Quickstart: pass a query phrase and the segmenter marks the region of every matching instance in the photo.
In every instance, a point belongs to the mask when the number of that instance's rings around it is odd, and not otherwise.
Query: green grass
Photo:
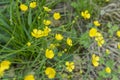
[[[26,75],[31,74],[35,76],[35,80],[49,80],[48,76],[44,73],[47,67],[51,67],[55,69],[56,73],[55,77],[51,80],[65,80],[63,79],[70,80],[76,80],[80,79],[85,80],[104,80],[108,79],[115,80],[119,80],[119,76],[120,72],[116,72],[120,70],[119,65],[120,67],[119,59],[120,53],[119,55],[120,50],[118,49],[117,45],[119,42],[119,36],[115,35],[119,28],[117,24],[113,24],[110,21],[105,23],[106,20],[102,19],[100,15],[100,9],[104,6],[105,6],[111,3],[110,2],[106,2],[103,0],[97,0],[99,1],[93,0],[49,0],[51,1],[44,0],[38,1],[40,0],[36,0],[37,4],[37,7],[33,9],[29,7],[30,2],[32,2],[32,0],[9,0],[11,1],[5,0],[1,0],[0,3],[0,58],[0,65],[4,60],[8,60],[12,63],[11,64],[9,69],[5,71],[4,76],[0,79],[5,80],[23,80]],[[44,31],[45,27],[45,24],[43,23],[44,19],[49,20],[53,23],[47,26],[51,29],[51,32],[47,35],[49,36],[45,36],[38,38],[36,38],[31,34],[35,28]],[[101,46],[103,47],[99,47],[97,41],[89,36],[89,32],[92,27],[93,29],[93,27],[97,29],[100,34],[104,37],[105,43]],[[92,63],[92,55],[95,54],[100,57],[99,63],[99,67],[94,67]],[[72,72],[70,72],[65,68],[68,67],[64,64],[68,61],[70,62],[74,62],[75,70],[74,68]],[[46,49],[50,49],[54,52],[54,56],[52,59],[48,59],[45,54],[46,53]],[[90,15],[90,19],[85,20],[83,16],[81,16],[81,12],[83,12],[87,9]],[[28,10],[24,12],[20,9],[20,4],[23,4],[22,3],[26,4],[28,6]],[[61,17],[59,20],[55,20],[52,15],[56,12],[60,12]],[[58,41],[55,37],[56,34],[60,34],[63,36],[63,40]],[[97,27],[92,23],[96,20],[100,21],[101,26]],[[43,6],[47,6],[53,10],[50,12],[46,12],[43,8]],[[72,40],[72,46],[69,46],[66,41],[68,37]],[[105,71],[105,67],[110,67],[111,71],[111,73],[110,74]],[[55,47],[56,48],[51,49],[49,44],[60,44]],[[105,50],[107,49],[110,51],[110,54],[106,54]],[[31,44],[29,47],[27,44],[29,41]],[[68,49],[65,52],[64,49]],[[51,54],[51,52],[48,53]],[[113,66],[110,65],[115,65]]]

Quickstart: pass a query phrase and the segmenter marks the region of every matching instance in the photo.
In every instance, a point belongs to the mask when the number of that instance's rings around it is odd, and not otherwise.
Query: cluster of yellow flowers
[[[4,74],[5,70],[8,70],[10,68],[11,62],[7,60],[5,60],[1,62],[0,65],[0,78],[4,76]]]
[[[95,37],[96,42],[97,40],[98,46],[102,47],[102,46],[105,42],[103,37],[101,33],[96,30],[98,29],[94,28],[91,28],[89,32],[89,36],[91,37]]]
[[[24,12],[28,10],[28,6],[24,4],[20,4],[20,7],[21,11],[25,11]],[[36,8],[37,4],[35,1],[33,3],[32,1],[29,5],[30,8]]]
[[[36,38],[39,38],[44,36],[48,36],[49,32],[51,32],[51,29],[46,26],[44,29],[45,30],[33,29],[33,32],[31,32],[31,35]]]

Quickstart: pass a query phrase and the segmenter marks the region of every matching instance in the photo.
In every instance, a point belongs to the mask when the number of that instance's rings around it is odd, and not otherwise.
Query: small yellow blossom
[[[35,1],[30,3],[30,8],[36,8],[37,4]]]
[[[105,2],[109,2],[111,0],[105,0]]]
[[[99,47],[103,47],[102,46],[105,42],[105,41],[101,33],[99,32],[97,32],[95,36],[95,40],[97,41]]]
[[[62,40],[63,38],[64,37],[60,34],[56,34],[55,36],[56,40]]]
[[[51,9],[45,6],[43,6],[44,11],[49,12],[51,11]]]
[[[110,67],[106,67],[105,69],[106,73],[111,73],[111,71]]]
[[[68,36],[67,40],[67,44],[70,46],[74,45],[72,43],[72,38],[71,40]]]
[[[27,42],[27,45],[28,47],[31,46],[31,42]]]
[[[119,29],[116,33],[117,36],[120,37],[120,31]]]
[[[28,10],[28,6],[27,6],[24,4],[20,4],[20,7],[21,11],[25,11],[24,12]]]
[[[49,20],[43,20],[44,25],[46,25],[47,26],[51,24],[51,21]]]
[[[81,16],[85,19],[90,19],[90,12],[89,14],[88,10],[85,10],[85,12],[81,12]]]
[[[106,54],[110,54],[110,50],[108,49],[106,49]]]
[[[117,46],[118,49],[120,49],[120,43],[118,43]]]
[[[66,69],[70,72],[72,72],[75,67],[74,64],[74,62],[68,62],[68,61],[64,64],[66,65]]]
[[[91,28],[89,31],[89,36],[91,37],[95,37],[97,32],[97,29],[95,28]]]
[[[43,34],[43,36],[48,36],[48,35],[51,31],[51,29],[46,26],[44,29]]]
[[[92,62],[93,66],[97,67],[99,65],[99,61],[98,63],[99,59],[99,56],[96,56],[94,53],[92,56]]]
[[[54,53],[53,50],[47,49],[46,48],[45,56],[50,59],[52,59],[54,57]]]
[[[3,77],[5,70],[8,70],[10,68],[11,62],[7,60],[5,60],[1,62],[0,65],[0,78]]]
[[[25,76],[24,80],[35,80],[34,75],[30,74],[26,76]]]
[[[99,22],[100,21],[95,21],[93,22],[96,27],[97,25],[97,27],[101,25]]]
[[[51,79],[55,78],[56,73],[55,69],[51,67],[47,67],[45,71],[45,74],[49,77],[47,78]]]
[[[3,61],[2,61],[0,65],[0,67],[4,70],[8,70],[10,68],[11,62],[7,60]]]
[[[34,28],[32,33],[31,31],[31,35],[36,38],[39,38],[43,36],[43,31],[41,30],[35,29]]]
[[[61,17],[60,13],[59,12],[55,12],[53,15],[53,17],[55,20],[59,20]]]

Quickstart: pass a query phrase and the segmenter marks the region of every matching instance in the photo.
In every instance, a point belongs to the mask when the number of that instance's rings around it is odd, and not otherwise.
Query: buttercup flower
[[[103,37],[101,33],[99,32],[97,32],[95,36],[95,40],[97,41],[99,47],[103,47],[102,46],[105,42]]]
[[[70,46],[72,46],[72,41],[68,36],[67,40],[67,44]]]
[[[43,20],[44,25],[46,25],[47,26],[51,24],[51,21],[49,20]]]
[[[49,7],[43,6],[44,11],[49,12],[52,10],[48,8]]]
[[[46,26],[44,29],[43,34],[43,36],[48,36],[49,32],[51,32],[51,29]]]
[[[63,38],[64,37],[60,34],[56,34],[55,36],[56,40],[62,40]]]
[[[7,60],[5,60],[1,62],[0,65],[0,78],[3,77],[5,70],[8,70],[10,68],[11,62]]]
[[[49,79],[53,79],[55,77],[56,73],[55,69],[54,69],[51,67],[47,67],[45,71],[45,73],[48,77]]]
[[[116,33],[117,36],[120,37],[120,31],[119,29]]]
[[[100,25],[99,21],[95,21],[93,22],[95,26],[100,26],[101,24]]]
[[[89,36],[91,37],[95,37],[97,32],[97,29],[95,28],[91,28],[89,31]]]
[[[99,65],[99,61],[98,63],[99,59],[99,56],[96,56],[94,53],[92,56],[92,62],[93,66],[97,67]]]
[[[50,59],[52,59],[54,57],[54,53],[53,50],[47,49],[46,48],[45,56]]]
[[[90,18],[90,14],[87,9],[86,11],[85,9],[85,12],[81,12],[81,16],[85,19],[89,19]]]
[[[25,76],[24,80],[35,80],[34,75],[30,74],[26,76]]]
[[[24,4],[20,4],[20,7],[21,11],[25,11],[24,12],[28,10],[28,6],[27,6]]]
[[[39,38],[43,36],[43,31],[41,30],[35,29],[34,28],[32,33],[31,31],[31,35],[36,38]]]
[[[53,18],[56,20],[59,20],[61,17],[60,13],[56,12],[53,14]]]
[[[31,46],[31,42],[27,42],[27,45],[28,47]]]
[[[64,64],[66,65],[66,69],[70,72],[72,72],[75,67],[74,64],[74,62],[68,62],[68,61]]]
[[[11,62],[7,60],[3,61],[2,61],[0,65],[0,67],[4,70],[8,70],[10,67]]]
[[[111,73],[111,71],[110,67],[106,67],[105,69],[106,73]]]
[[[36,8],[37,4],[35,1],[30,3],[30,8]]]

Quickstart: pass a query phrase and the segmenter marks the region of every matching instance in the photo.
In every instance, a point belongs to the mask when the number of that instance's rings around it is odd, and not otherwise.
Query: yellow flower
[[[53,50],[47,49],[46,48],[45,56],[50,59],[52,59],[54,57],[54,53]]]
[[[43,6],[44,11],[49,12],[52,10],[48,8],[49,7]]]
[[[97,29],[95,28],[91,28],[89,32],[89,36],[91,37],[95,37],[97,32]]]
[[[2,61],[0,65],[0,67],[4,70],[8,70],[10,68],[11,62],[7,60],[3,61]]]
[[[92,56],[92,62],[93,66],[97,67],[99,65],[99,61],[98,63],[99,59],[99,56],[96,56],[94,53]]]
[[[27,42],[27,45],[28,47],[31,46],[31,42]]]
[[[106,49],[106,54],[110,54],[110,50],[108,49]]]
[[[119,29],[116,33],[117,36],[120,37],[120,31]]]
[[[43,34],[43,36],[48,36],[49,32],[51,32],[51,29],[46,26],[44,29]]]
[[[66,65],[66,69],[70,72],[72,72],[75,67],[74,64],[74,62],[68,62],[68,61],[64,64]]]
[[[90,12],[89,14],[88,10],[85,10],[85,12],[81,12],[81,16],[85,19],[90,19]]]
[[[97,32],[95,36],[95,40],[97,41],[99,47],[103,47],[102,46],[105,42],[105,41],[101,33]]]
[[[106,73],[111,73],[111,71],[110,67],[106,67],[105,69]]]
[[[101,24],[100,25],[99,21],[95,21],[93,22],[95,26],[100,26]]]
[[[109,2],[111,0],[105,0],[105,2]]]
[[[118,49],[120,49],[120,43],[117,44]]]
[[[44,25],[46,25],[47,26],[51,24],[51,21],[49,20],[43,20]]]
[[[43,36],[43,31],[41,30],[35,29],[34,28],[32,33],[31,31],[31,35],[36,38],[44,37]]]
[[[35,1],[30,3],[30,8],[36,8],[37,4]]]
[[[62,40],[63,38],[64,37],[60,34],[56,34],[55,36],[56,40]]]
[[[4,73],[4,71],[9,69],[11,64],[11,62],[7,60],[3,61],[0,63],[0,78],[3,77]]]
[[[53,15],[53,17],[55,20],[59,20],[61,17],[60,13],[59,12],[55,12]]]
[[[34,75],[30,74],[26,76],[25,76],[24,80],[35,80]]]
[[[55,69],[54,69],[51,67],[47,67],[45,71],[45,73],[48,77],[49,79],[53,79],[55,77],[56,73]]]
[[[72,43],[72,41],[68,36],[67,40],[67,44],[70,46],[74,45]]]
[[[28,6],[27,6],[24,4],[20,4],[20,7],[21,11],[27,11],[28,10]]]
[[[4,76],[4,72],[0,67],[0,78]]]

